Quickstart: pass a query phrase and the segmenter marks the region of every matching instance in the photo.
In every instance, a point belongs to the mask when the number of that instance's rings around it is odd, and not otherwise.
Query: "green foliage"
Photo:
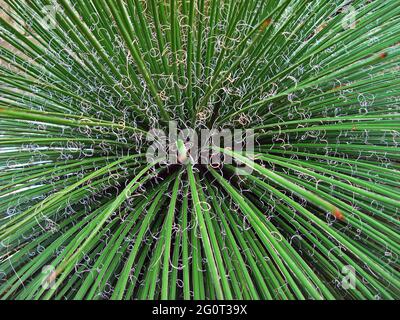
[[[400,298],[399,242],[400,175],[399,169],[400,89],[400,7],[398,1],[264,0],[37,0],[23,1],[3,0],[0,22],[0,107],[0,298],[5,299],[390,299]],[[231,164],[212,165],[147,163],[147,133],[151,128],[166,129],[170,120],[175,120],[179,128],[254,129],[256,142],[254,153],[212,148],[236,160]],[[355,287],[347,287],[346,271],[355,270]],[[252,169],[251,175],[240,175],[243,165]],[[186,146],[180,141],[180,155],[186,159]],[[49,9],[54,9],[55,19],[49,18]]]

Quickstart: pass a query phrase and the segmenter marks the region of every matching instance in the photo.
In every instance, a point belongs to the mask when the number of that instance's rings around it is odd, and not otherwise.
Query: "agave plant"
[[[400,106],[400,7],[398,1],[264,0],[45,0],[16,1],[6,0],[1,1],[0,36],[0,253],[0,298],[5,299],[393,299],[400,297],[400,279],[398,257],[400,252],[399,223],[400,193],[399,150]],[[217,164],[188,162],[189,142],[178,140],[177,151],[181,161],[175,164],[157,158],[150,162],[146,156],[151,142],[147,137],[151,129],[166,130],[173,120],[179,129],[253,130],[254,150],[239,151],[210,144],[209,151],[220,160]]]

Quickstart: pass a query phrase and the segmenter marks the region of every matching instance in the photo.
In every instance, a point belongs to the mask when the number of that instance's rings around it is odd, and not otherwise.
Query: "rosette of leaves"
[[[217,0],[41,0],[21,1],[4,0],[1,7],[0,36],[0,298],[7,299],[398,299],[400,286],[398,257],[400,251],[399,234],[400,175],[399,171],[400,11],[399,1]],[[170,121],[176,121],[178,128],[254,129],[255,152],[240,152],[225,148],[211,150],[235,159],[231,164],[222,161],[219,166],[191,163],[174,165],[145,159],[148,148],[147,132],[152,129],[166,130]],[[250,174],[240,175],[243,165],[252,170]]]

